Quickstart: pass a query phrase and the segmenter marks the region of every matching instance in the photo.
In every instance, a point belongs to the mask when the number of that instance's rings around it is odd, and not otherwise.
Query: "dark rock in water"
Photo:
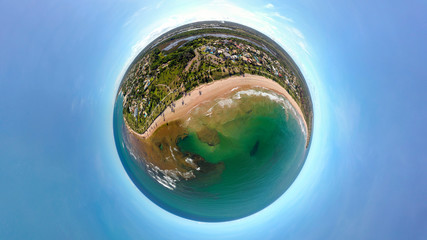
[[[256,153],[258,149],[259,145],[259,141],[257,141],[254,146],[250,152],[250,156],[254,156]]]
[[[225,168],[225,166],[223,162],[216,163],[212,163],[208,162],[200,156],[196,154],[190,154],[190,156],[193,160],[193,161],[199,168],[199,170],[194,172],[196,176],[197,181],[201,184],[206,186],[209,185],[217,183],[221,178],[221,174],[222,174]]]
[[[200,130],[200,131],[197,132],[198,139],[202,142],[206,143],[210,146],[214,146],[220,143],[220,139],[217,131],[213,129],[207,127],[205,127]]]

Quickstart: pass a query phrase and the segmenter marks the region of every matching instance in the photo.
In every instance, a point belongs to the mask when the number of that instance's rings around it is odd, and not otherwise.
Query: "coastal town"
[[[288,122],[296,135],[288,139],[299,146],[296,150],[308,149],[311,137],[313,115],[311,97],[306,83],[298,67],[289,55],[276,43],[267,36],[253,29],[241,25],[228,22],[207,21],[182,26],[161,35],[149,44],[137,55],[124,75],[117,96],[124,121],[123,138],[128,149],[141,167],[160,184],[171,190],[175,189],[183,179],[188,180],[206,176],[221,176],[226,169],[226,162],[221,151],[233,152],[242,146],[242,162],[249,155],[250,159],[261,157],[260,146],[269,147],[278,143],[272,139],[284,133],[280,129],[287,131]],[[251,127],[245,127],[245,122],[253,120]],[[229,126],[225,133],[223,127]]]
[[[148,52],[132,66],[125,78],[121,91],[124,97],[123,104],[123,112],[125,120],[131,129],[140,134],[150,130],[155,119],[164,116],[164,110],[168,108],[173,112],[176,105],[175,101],[188,94],[199,85],[221,79],[238,75],[243,77],[247,74],[262,76],[274,80],[282,86],[300,106],[307,104],[304,91],[294,72],[285,64],[268,51],[250,42],[239,38],[206,36],[193,39],[178,39],[156,46],[153,50]]]

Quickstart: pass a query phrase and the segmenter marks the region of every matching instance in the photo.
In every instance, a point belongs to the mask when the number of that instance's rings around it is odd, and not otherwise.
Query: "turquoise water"
[[[235,100],[228,106],[213,103],[200,108],[197,114],[193,114],[188,129],[189,135],[177,141],[180,151],[190,156],[200,156],[206,161],[199,163],[200,171],[194,171],[195,178],[187,180],[175,181],[173,190],[166,188],[147,173],[148,169],[143,159],[131,154],[133,147],[127,143],[121,108],[121,96],[117,100],[114,119],[114,128],[116,143],[123,165],[133,181],[144,194],[154,202],[166,210],[186,218],[203,221],[224,221],[236,219],[250,215],[266,207],[273,202],[285,192],[296,178],[302,167],[306,156],[305,137],[296,117],[279,102],[270,99],[266,97],[244,95]],[[219,140],[216,144],[209,144],[201,140],[197,133],[200,126],[206,127],[215,132]]]

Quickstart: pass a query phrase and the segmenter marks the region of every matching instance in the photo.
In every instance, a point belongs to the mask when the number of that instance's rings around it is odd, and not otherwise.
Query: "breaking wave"
[[[297,120],[304,135],[305,136],[307,135],[305,127],[302,118],[297,112],[290,102],[284,97],[280,95],[270,91],[267,89],[263,88],[261,88],[265,90],[257,90],[253,89],[243,90],[236,93],[233,97],[233,99],[241,99],[241,95],[266,97],[268,98],[272,101],[279,103],[283,108],[288,115],[289,111]]]
[[[302,116],[300,116],[292,105],[285,97],[275,93],[267,89],[260,87],[262,90],[251,89],[238,91],[230,98],[222,99],[213,106],[206,111],[205,116],[211,116],[212,112],[216,105],[218,105],[223,108],[232,106],[234,100],[240,100],[243,95],[250,96],[257,96],[269,98],[270,100],[280,104],[283,108],[287,114],[291,113],[297,120],[302,132],[303,132],[304,136],[307,136],[306,130],[303,121]],[[233,91],[238,89],[234,87],[232,91]]]

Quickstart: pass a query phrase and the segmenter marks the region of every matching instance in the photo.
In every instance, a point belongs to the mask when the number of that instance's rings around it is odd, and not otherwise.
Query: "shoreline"
[[[150,137],[157,129],[159,127],[167,123],[183,118],[196,107],[204,102],[223,97],[228,94],[236,88],[247,88],[258,87],[265,88],[285,97],[296,111],[297,114],[301,119],[305,128],[306,138],[306,144],[308,144],[309,136],[308,127],[302,111],[299,106],[286,90],[278,83],[268,78],[257,75],[245,74],[245,77],[241,76],[233,76],[208,83],[200,85],[179,99],[172,103],[173,108],[169,106],[154,120],[146,131],[141,134],[136,132],[129,127],[125,118],[125,124],[128,130],[137,136],[145,139]]]

